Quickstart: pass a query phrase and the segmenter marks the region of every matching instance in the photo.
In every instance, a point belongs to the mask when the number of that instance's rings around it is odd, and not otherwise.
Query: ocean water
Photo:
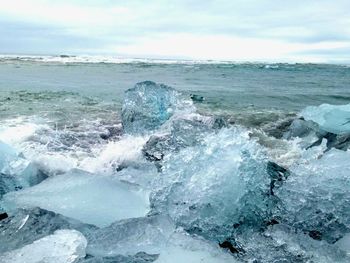
[[[68,253],[76,253],[76,262],[175,262],[178,257],[185,262],[348,262],[350,223],[349,211],[350,183],[348,142],[350,111],[350,102],[350,67],[344,65],[300,64],[233,63],[222,61],[125,60],[99,57],[32,57],[0,56],[0,143],[1,193],[0,210],[10,216],[2,226],[6,228],[21,216],[25,225],[35,206],[48,210],[93,226],[89,229],[74,226],[84,237],[79,236],[79,254],[70,246]],[[39,235],[24,243],[21,233],[14,245],[7,247],[0,242],[0,261],[5,262],[37,243],[38,257],[43,253]],[[126,101],[125,92],[143,81],[153,81],[145,91],[139,90]],[[162,83],[176,90],[176,98],[169,99],[169,94],[157,86],[154,94],[146,93],[157,83]],[[125,132],[126,121],[131,121],[131,125],[143,125]],[[44,232],[54,239],[58,228]],[[36,232],[35,224],[23,229]],[[153,129],[140,132],[139,127],[149,127]],[[127,119],[122,113],[122,107],[128,110]],[[0,241],[8,239],[5,232],[0,237]],[[34,214],[45,223],[47,218]],[[67,233],[67,239],[78,235]],[[169,101],[169,109],[161,109]],[[200,99],[192,101],[193,93]]]

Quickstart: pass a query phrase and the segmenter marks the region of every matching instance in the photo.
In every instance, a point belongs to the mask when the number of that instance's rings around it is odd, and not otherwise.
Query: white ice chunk
[[[337,105],[323,104],[319,106],[311,106],[304,109],[301,114],[306,120],[310,120],[316,122],[320,127],[326,131],[331,132],[336,134],[349,133],[350,131],[350,104],[344,105]]]
[[[160,253],[159,258],[154,262],[159,263],[175,263],[180,262],[203,263],[233,263],[237,262],[229,253],[207,241],[198,237],[188,235],[182,231],[177,231],[171,238],[167,247]]]
[[[21,248],[0,255],[0,262],[13,263],[71,263],[75,262],[79,259],[85,257],[85,249],[87,245],[87,242],[84,236],[79,232],[75,230],[57,230],[53,235],[49,235]]]
[[[7,209],[18,207],[25,208],[29,208],[37,206],[41,208],[59,213],[66,216],[74,218],[87,223],[94,224],[101,227],[106,226],[115,221],[122,219],[144,216],[148,211],[149,207],[148,194],[132,185],[123,183],[110,176],[95,175],[79,170],[73,170],[68,173],[51,177],[36,186],[16,192],[12,192],[5,195],[2,202],[3,207]]]

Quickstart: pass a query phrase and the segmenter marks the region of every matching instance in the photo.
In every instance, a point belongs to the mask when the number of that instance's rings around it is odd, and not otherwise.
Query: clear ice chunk
[[[235,262],[231,255],[219,248],[217,244],[214,244],[197,237],[193,237],[181,230],[176,230],[175,226],[169,217],[161,215],[153,216],[119,221],[112,224],[111,226],[95,231],[93,235],[88,238],[88,242],[87,253],[96,257],[102,257],[103,255],[111,257],[117,257],[118,255],[131,256],[137,254],[141,251],[153,255],[160,255],[156,257],[152,257],[155,262],[175,262],[191,262],[195,263],[206,262],[210,263],[223,262]]]
[[[63,229],[75,229],[86,235],[98,228],[96,226],[84,224],[80,222],[49,211],[38,208],[28,210],[22,209],[17,210],[7,218],[0,221],[0,253],[20,248],[31,243],[40,238],[53,234],[56,230]]]
[[[83,222],[96,225],[101,227],[106,226],[117,220],[128,218],[137,217],[146,215],[149,209],[148,193],[140,190],[138,187],[118,181],[117,178],[110,176],[97,175],[79,170],[73,170],[65,174],[53,176],[39,184],[30,188],[4,195],[1,203],[6,212],[16,208],[31,208],[37,206],[41,208],[61,214],[65,216],[74,218]]]
[[[124,131],[131,134],[140,134],[155,130],[163,124],[173,115],[180,103],[178,92],[172,88],[162,84],[158,84],[151,81],[145,81],[136,84],[134,87],[126,91],[122,109],[122,122]]]
[[[75,230],[58,230],[53,234],[42,238],[19,249],[13,250],[0,255],[0,262],[13,263],[71,263],[75,262],[81,258],[85,257],[85,250],[87,242],[84,236],[79,232]]]
[[[279,209],[275,215],[282,219],[284,223],[306,232],[311,237],[317,240],[324,240],[330,243],[334,243],[350,231],[350,194],[350,179],[349,175],[350,165],[349,160],[350,156],[350,152],[333,149],[323,154],[310,154],[308,159],[303,157],[302,161],[290,167],[292,174],[275,192],[281,202]],[[311,149],[305,152],[306,157]]]
[[[344,105],[337,105],[323,104],[319,106],[310,106],[306,108],[301,112],[301,116],[303,116],[306,120],[310,120],[318,124],[322,130],[336,134],[350,133],[350,104]]]
[[[182,226],[191,233],[200,234],[212,240],[219,240],[229,235],[233,225],[242,221],[259,224],[267,217],[268,211],[267,206],[269,202],[270,182],[270,177],[267,172],[265,158],[260,146],[249,138],[249,131],[237,127],[229,129],[222,129],[217,133],[207,135],[201,144],[183,149],[176,154],[169,155],[165,160],[162,173],[159,177],[157,185],[151,195],[152,212],[169,214],[178,226]]]

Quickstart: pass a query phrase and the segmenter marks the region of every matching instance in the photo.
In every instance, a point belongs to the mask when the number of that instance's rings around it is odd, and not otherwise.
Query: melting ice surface
[[[315,122],[320,125],[320,127],[326,131],[331,132],[337,134],[346,133],[350,133],[350,104],[346,105],[334,105],[324,104],[319,106],[312,106],[308,107],[301,112],[301,116],[303,116],[306,120],[310,120]]]
[[[301,114],[308,122],[306,126],[303,119],[297,119],[287,128],[285,139],[268,138],[289,147],[286,152],[293,150],[293,159],[288,161],[288,167],[284,167],[275,160],[283,160],[281,156],[271,159],[268,148],[260,143],[254,134],[260,132],[235,125],[228,126],[224,119],[214,116],[205,116],[197,113],[192,103],[183,99],[182,95],[170,87],[146,81],[126,91],[122,112],[124,135],[116,137],[109,137],[102,143],[95,134],[78,134],[81,140],[98,140],[93,149],[86,148],[85,141],[77,143],[71,132],[55,134],[55,140],[67,138],[65,142],[54,144],[44,136],[52,132],[47,128],[16,144],[23,151],[24,155],[6,144],[0,143],[1,193],[0,209],[10,216],[0,221],[0,262],[19,262],[24,258],[31,262],[124,262],[140,263],[151,262],[167,263],[188,262],[194,263],[247,262],[350,262],[349,247],[350,221],[350,193],[349,154],[347,143],[336,149],[327,141],[333,138],[325,136],[317,145],[313,141],[318,133],[344,134],[348,132],[348,106],[324,105],[306,108]],[[72,161],[63,162],[66,167],[60,168],[56,160],[57,155],[68,156]],[[34,151],[50,148],[50,156],[37,158]],[[45,171],[45,175],[29,182],[27,178],[36,178],[40,171]],[[39,166],[28,175],[26,166]]]
[[[35,263],[39,262],[46,263],[71,263],[75,262],[79,259],[85,257],[85,250],[87,243],[86,239],[82,234],[75,230],[57,230],[54,234],[47,236],[35,241],[31,244],[25,246],[19,249],[4,253],[3,255],[0,255],[0,262],[15,263]]]
[[[20,191],[8,193],[3,199],[2,206],[8,210],[12,209],[16,207],[28,208],[37,206],[70,217],[92,224],[99,226],[106,226],[115,221],[126,218],[144,216],[147,214],[149,207],[148,198],[146,193],[136,187],[123,183],[111,177],[92,174],[78,170],[73,170],[70,172],[49,178],[38,185]]]

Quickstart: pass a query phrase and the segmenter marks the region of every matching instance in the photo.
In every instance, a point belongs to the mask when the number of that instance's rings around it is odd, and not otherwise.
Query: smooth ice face
[[[158,215],[148,217],[138,218],[119,221],[114,223],[107,228],[99,229],[89,236],[88,241],[87,253],[96,257],[101,257],[105,256],[114,257],[118,255],[131,256],[137,254],[141,251],[153,255],[159,255],[159,257],[152,257],[152,261],[163,263],[164,262],[188,262],[199,263],[206,262],[210,263],[223,262],[235,262],[232,257],[223,250],[219,248],[217,244],[209,242],[197,237],[193,237],[180,230],[176,230],[175,226],[168,216]]]
[[[296,228],[307,232],[313,238],[317,240],[324,240],[330,243],[334,243],[346,233],[350,231],[350,179],[349,175],[350,167],[350,152],[333,149],[327,152],[323,155],[311,153],[317,151],[317,149],[311,150],[305,151],[305,158],[302,158],[300,162],[291,167],[293,175],[289,177],[281,187],[276,190],[276,194],[281,201],[280,210],[276,213],[284,222]]]
[[[120,219],[144,216],[148,211],[149,207],[148,194],[131,185],[122,183],[115,178],[112,177],[96,175],[78,170],[73,170],[68,173],[51,177],[36,186],[19,191],[6,194],[3,198],[2,205],[6,210],[10,210],[16,207],[25,208],[29,208],[37,206],[70,217],[74,218],[86,223],[94,224],[101,227],[106,226],[115,221]]]
[[[175,226],[168,216],[158,215],[160,216],[143,217],[141,218],[127,219],[116,222],[105,228],[99,229],[90,236],[87,250],[89,254],[96,256],[105,256],[107,255],[112,256],[120,254],[127,255],[133,255],[141,251],[151,254],[159,254],[166,245],[169,239],[175,230]]]
[[[4,172],[3,170],[7,167],[9,163],[10,163],[18,158],[18,154],[15,149],[14,149],[8,145],[0,141],[0,171]]]
[[[49,211],[38,208],[28,210],[22,209],[17,210],[7,218],[0,221],[0,253],[1,253],[15,249],[20,248],[48,235],[53,234],[56,230],[63,229],[76,229],[85,235],[89,235],[89,233],[94,231],[97,227],[90,225],[84,224],[80,222]]]
[[[175,222],[190,232],[200,234],[217,241],[227,236],[233,225],[242,221],[249,222],[258,222],[263,220],[267,212],[267,202],[270,180],[267,174],[263,154],[260,147],[249,139],[248,131],[237,128],[233,129],[224,129],[217,133],[208,135],[199,146],[185,148],[177,154],[169,155],[164,163],[163,172],[159,177],[157,189],[151,195],[151,200],[153,212],[168,213]]]
[[[31,263],[71,263],[75,262],[81,258],[85,257],[85,249],[87,245],[87,242],[84,236],[79,232],[75,230],[57,230],[53,235],[49,235],[19,249],[4,253],[5,254],[0,255],[0,262],[13,263],[24,263],[22,262]]]
[[[159,256],[159,258],[154,262],[161,263],[175,263],[180,262],[203,263],[233,263],[237,262],[229,253],[222,249],[216,244],[214,244],[196,236],[192,236],[178,229],[171,237],[166,247],[162,251]]]
[[[312,106],[308,107],[301,112],[301,116],[303,116],[306,120],[310,120],[320,125],[320,128],[332,133],[339,134],[346,133],[350,133],[350,104],[346,105],[335,105],[323,104],[319,106]]]
[[[126,91],[122,111],[122,122],[124,131],[131,134],[140,134],[150,131],[152,131],[159,127],[169,119],[173,115],[179,104],[179,94],[172,88],[162,84],[157,84],[151,81],[145,81],[136,84],[135,87]]]

